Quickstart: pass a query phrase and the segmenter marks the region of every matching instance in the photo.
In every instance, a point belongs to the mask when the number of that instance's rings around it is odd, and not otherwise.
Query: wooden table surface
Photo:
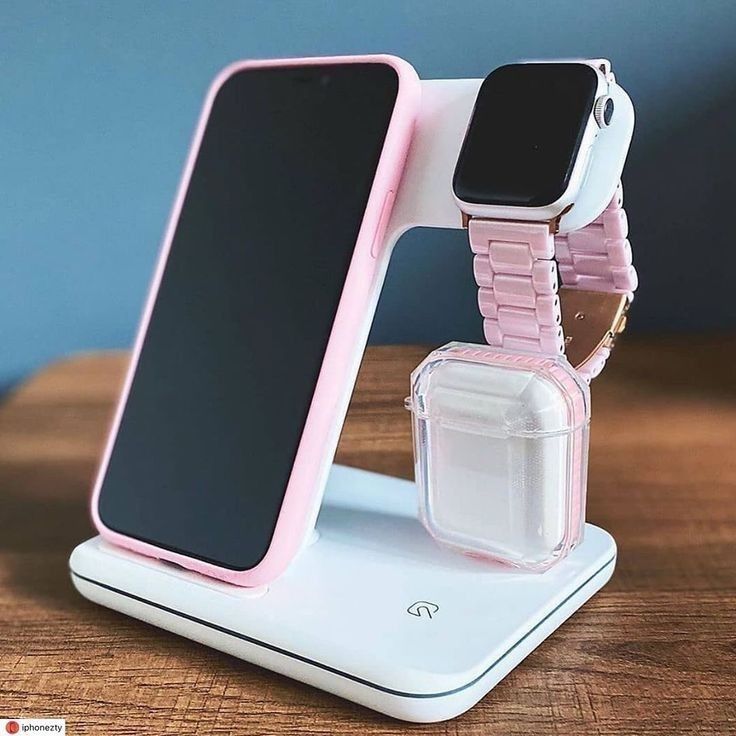
[[[86,508],[90,483],[125,365],[125,354],[89,354],[51,365],[5,399],[0,413],[0,716],[66,717],[70,734],[385,734],[406,732],[491,735],[576,734],[736,734],[736,338],[625,340],[606,373],[595,384],[589,491],[589,520],[609,530],[619,542],[619,564],[610,584],[569,620],[470,712],[449,723],[417,727],[399,722],[87,602],[75,593],[67,575],[67,558],[74,545],[92,534]],[[343,463],[408,477],[411,473],[410,425],[402,404],[409,372],[427,351],[413,346],[369,349],[337,457]]]

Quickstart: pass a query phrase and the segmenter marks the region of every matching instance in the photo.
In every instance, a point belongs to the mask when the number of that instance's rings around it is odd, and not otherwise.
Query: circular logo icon
[[[5,729],[8,734],[16,734],[20,731],[20,726],[18,722],[14,720],[11,720],[6,723]]]

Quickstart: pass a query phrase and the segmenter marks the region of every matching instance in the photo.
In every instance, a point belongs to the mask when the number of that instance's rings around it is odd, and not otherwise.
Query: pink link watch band
[[[484,334],[489,344],[509,349],[548,354],[567,353],[569,360],[587,381],[599,374],[609,356],[615,335],[625,327],[625,314],[637,285],[637,275],[632,263],[626,215],[623,206],[621,185],[604,213],[581,230],[554,236],[548,222],[524,222],[470,218],[468,224],[471,248],[474,253],[474,275],[479,287],[478,304],[484,319]],[[558,268],[562,286],[558,291]]]

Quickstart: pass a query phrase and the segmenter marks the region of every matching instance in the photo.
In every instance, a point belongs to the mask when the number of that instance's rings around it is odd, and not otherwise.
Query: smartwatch
[[[516,63],[497,68],[482,82],[453,176],[453,193],[468,229],[485,337],[489,344],[507,350],[565,356],[587,382],[601,371],[617,336],[626,325],[626,314],[637,286],[619,180],[633,130],[633,108],[627,94],[617,85],[608,60],[594,60]]]

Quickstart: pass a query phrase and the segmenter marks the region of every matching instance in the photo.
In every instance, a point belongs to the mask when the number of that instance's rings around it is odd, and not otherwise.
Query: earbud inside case
[[[469,554],[496,560],[521,568],[542,572],[564,556],[581,540],[584,527],[590,405],[589,388],[563,356],[549,357],[509,352],[488,346],[451,343],[431,353],[411,374],[411,394],[406,406],[412,411],[415,460],[421,520],[429,532],[440,542]]]

